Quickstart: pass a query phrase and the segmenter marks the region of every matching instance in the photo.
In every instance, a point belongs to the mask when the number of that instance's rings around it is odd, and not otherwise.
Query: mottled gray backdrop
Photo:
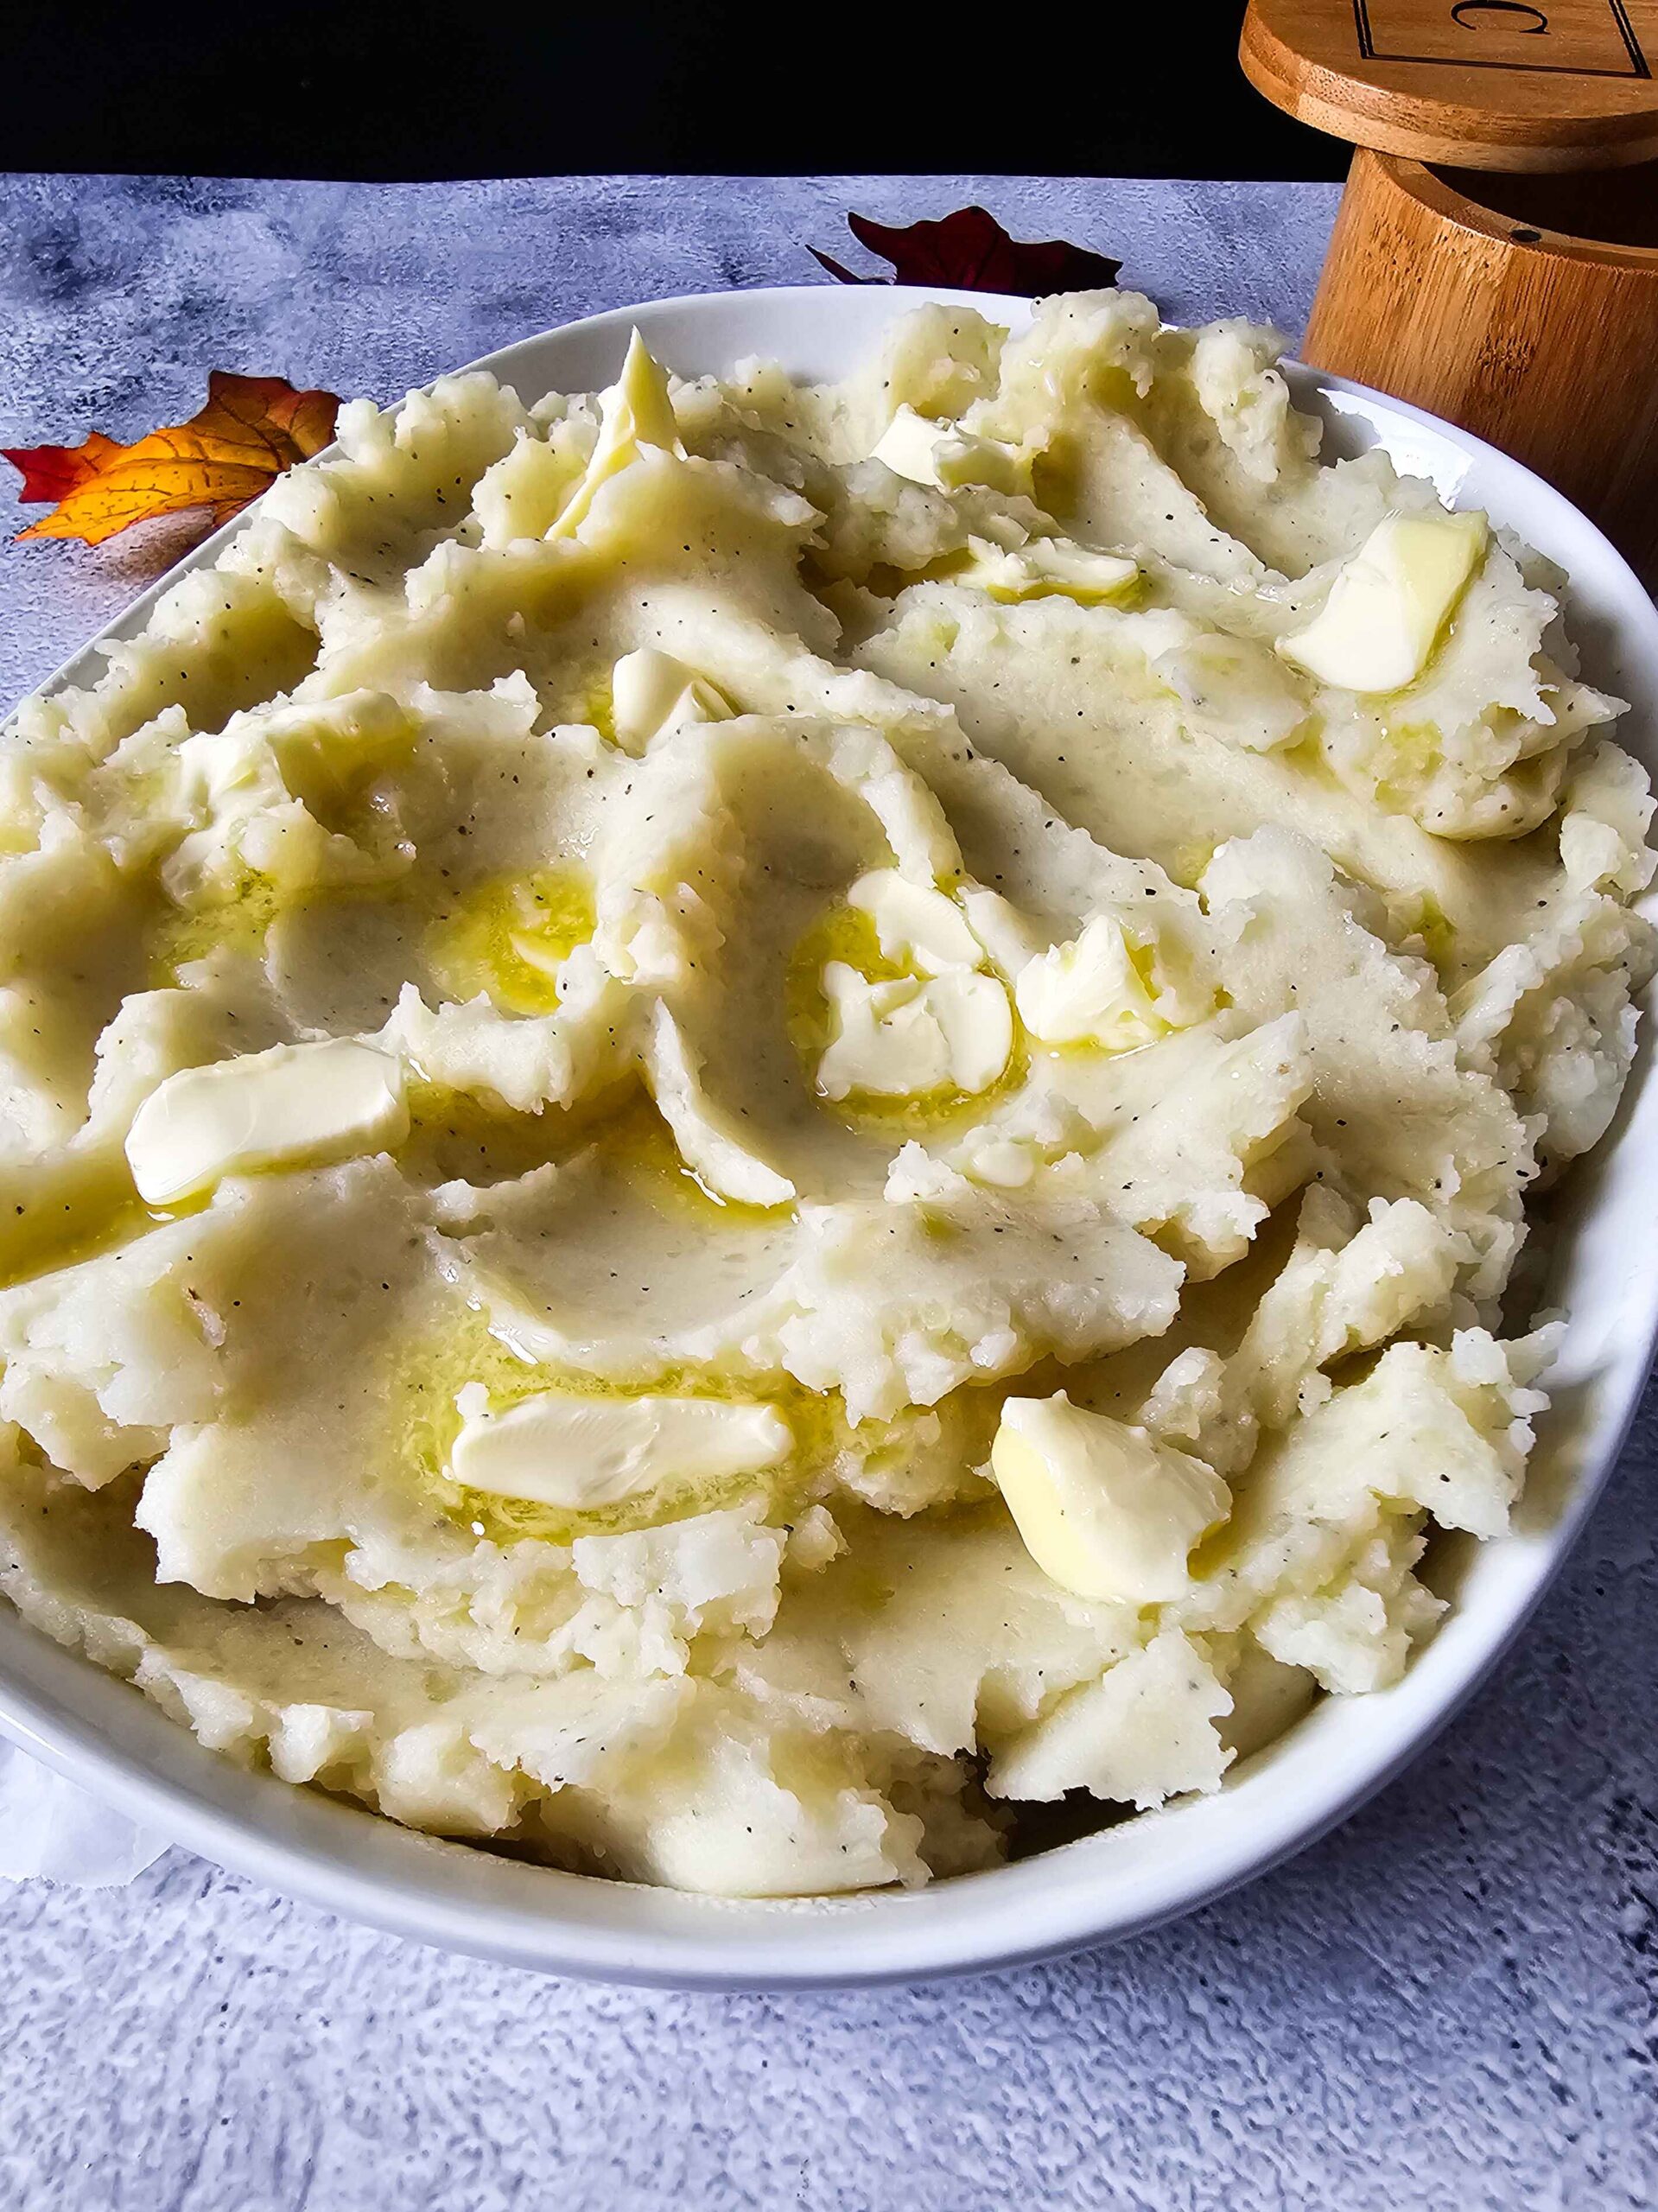
[[[1513,1662],[1408,1775],[1334,1836],[1235,1897],[1121,1948],[994,1979],[873,1995],[688,1998],[590,1989],[457,1961],[341,1923],[174,1852],[124,1891],[0,1886],[0,2202],[20,2212],[701,2211],[799,2206],[873,2212],[1002,2212],[1008,2205],[1236,2212],[1648,2212],[1658,2199],[1658,1399],[1650,1395],[1633,1446],[1576,1559]],[[1299,329],[1334,205],[1334,187],[997,178],[582,179],[397,186],[12,177],[0,181],[0,444],[137,433],[193,410],[213,365],[385,397],[488,349],[580,313],[675,292],[815,278],[808,241],[842,251],[848,207],[896,221],[981,198],[1019,234],[1070,237],[1114,252],[1176,319],[1242,309]],[[0,690],[8,704],[150,579],[181,537],[162,526],[96,552],[48,542],[0,550]]]

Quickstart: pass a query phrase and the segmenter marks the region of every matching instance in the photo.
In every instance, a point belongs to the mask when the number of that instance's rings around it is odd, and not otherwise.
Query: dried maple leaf
[[[939,219],[923,219],[905,226],[887,226],[853,213],[848,215],[848,227],[861,244],[893,265],[893,277],[860,277],[815,247],[810,249],[820,264],[842,283],[919,284],[1039,296],[1057,291],[1110,286],[1122,266],[1119,261],[1063,241],[1023,243],[1013,240],[993,215],[979,206],[969,206]]]
[[[94,430],[79,447],[46,445],[33,448],[0,450],[22,472],[24,481],[18,495],[21,503],[59,502],[73,489],[96,475],[105,462],[124,450],[118,442]]]
[[[80,445],[0,450],[24,477],[20,497],[24,503],[54,502],[53,511],[19,534],[20,537],[78,538],[94,545],[137,523],[168,513],[206,507],[216,524],[236,514],[285,470],[320,451],[331,440],[340,400],[324,391],[298,391],[281,378],[256,378],[215,371],[210,374],[206,404],[186,424],[161,428],[128,446],[93,431]]]

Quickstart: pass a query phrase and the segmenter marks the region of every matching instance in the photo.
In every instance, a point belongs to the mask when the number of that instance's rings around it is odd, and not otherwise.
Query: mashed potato
[[[1019,1805],[1082,1790],[1120,1808],[1209,1789],[1315,1696],[1389,1684],[1442,1610],[1415,1571],[1433,1528],[1498,1535],[1521,1482],[1550,1335],[1502,1332],[1528,1189],[1604,1135],[1628,1069],[1650,938],[1630,905],[1652,873],[1645,775],[1599,734],[1621,708],[1579,678],[1547,561],[1371,456],[1325,466],[1257,327],[1163,331],[1146,300],[1113,292],[1051,299],[1016,338],[959,308],[915,313],[848,385],[803,390],[767,364],[681,385],[636,344],[609,391],[525,406],[484,374],[341,416],[339,454],[283,479],[213,567],[184,576],[92,685],[29,701],[1,756],[0,1585],[29,1620],[133,1682],[214,1748],[444,1835],[496,1840],[558,1866],[758,1896],[912,1882],[996,1861]]]

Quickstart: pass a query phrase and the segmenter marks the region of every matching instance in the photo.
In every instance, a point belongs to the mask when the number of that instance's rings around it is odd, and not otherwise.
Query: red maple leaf
[[[20,503],[58,503],[70,492],[99,474],[108,461],[123,449],[117,442],[93,430],[79,446],[45,445],[31,448],[0,449],[0,455],[17,467],[24,479],[17,495]]]
[[[133,524],[167,513],[202,508],[219,524],[270,486],[280,473],[317,453],[330,441],[340,402],[332,393],[295,390],[287,380],[214,371],[209,376],[207,402],[187,423],[157,429],[129,446],[94,431],[78,447],[55,445],[3,451],[22,476],[21,502],[50,504],[54,511],[19,534],[23,537],[70,537],[96,545]]]
[[[860,277],[815,247],[810,249],[819,264],[840,282],[853,283],[894,283],[1007,293],[1034,297],[1062,290],[1105,287],[1115,283],[1121,265],[1119,261],[1064,241],[1019,242],[984,208],[971,205],[939,219],[923,219],[905,226],[887,226],[854,213],[848,215],[848,226],[859,242],[893,266],[893,278]]]

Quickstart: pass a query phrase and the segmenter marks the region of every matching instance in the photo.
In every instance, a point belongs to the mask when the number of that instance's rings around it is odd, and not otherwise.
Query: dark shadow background
[[[0,15],[0,82],[5,94],[4,168],[33,170],[397,180],[619,172],[783,174],[869,172],[1307,178],[1344,175],[1348,149],[1280,116],[1246,84],[1236,61],[1244,0],[1099,0],[1089,8],[985,12],[859,9],[810,15],[715,0],[642,0],[629,8],[541,9],[427,0],[345,0],[334,7],[131,0],[121,7],[62,0],[14,0]]]

